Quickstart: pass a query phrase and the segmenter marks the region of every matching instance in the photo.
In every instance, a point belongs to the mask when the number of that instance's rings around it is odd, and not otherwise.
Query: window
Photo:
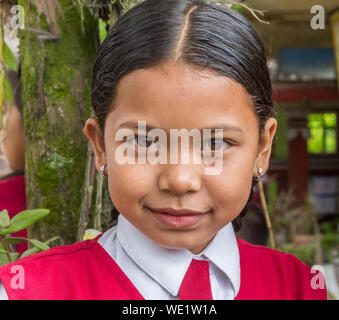
[[[310,137],[308,140],[308,149],[309,153],[314,154],[333,154],[337,153],[337,117],[336,113],[313,113],[308,116],[308,126],[310,129]]]

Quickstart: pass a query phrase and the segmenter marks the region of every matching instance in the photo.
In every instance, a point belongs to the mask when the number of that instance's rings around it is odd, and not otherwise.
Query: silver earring
[[[107,176],[105,174],[106,164],[103,164],[100,169],[100,174],[103,176]]]
[[[254,178],[256,181],[260,181],[262,178],[264,174],[263,173],[263,169],[262,168],[258,168],[258,174],[260,175]]]

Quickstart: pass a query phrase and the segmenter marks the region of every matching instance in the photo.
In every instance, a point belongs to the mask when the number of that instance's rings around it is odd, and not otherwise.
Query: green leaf
[[[231,9],[239,13],[243,13],[245,11],[244,7],[240,5],[235,4],[233,5],[232,5]]]
[[[7,264],[11,261],[9,261],[7,255],[3,254],[0,254],[0,266],[2,266]]]
[[[8,103],[12,105],[14,102],[13,91],[11,86],[7,79],[8,78],[5,78],[4,83],[4,98]]]
[[[30,239],[29,241],[37,248],[42,251],[47,250],[50,248],[47,244],[35,239]]]
[[[47,209],[35,209],[31,210],[25,210],[21,212],[16,215],[11,219],[10,226],[15,223],[18,223],[24,221],[28,219],[30,220],[30,219],[34,218],[35,221],[37,221],[49,214],[50,211]]]
[[[105,39],[107,35],[107,31],[106,28],[107,24],[104,20],[103,21],[100,17],[98,21],[99,23],[99,34],[100,42],[101,42]]]
[[[3,250],[5,249],[0,248],[0,254],[6,254],[9,252],[5,250]]]
[[[6,210],[4,210],[0,212],[0,227],[7,227],[10,223],[10,219],[8,213],[8,211]]]
[[[57,236],[53,237],[44,242],[44,243],[48,245],[50,243],[56,240],[61,240],[61,237],[60,236]]]
[[[29,255],[42,251],[49,249],[48,243],[49,243],[61,238],[58,236],[56,236],[48,240],[43,243],[35,239],[28,239],[35,247],[29,249],[22,253],[22,254],[20,257],[20,259]]]
[[[18,70],[18,68],[15,56],[14,55],[10,49],[4,41],[4,46],[3,50],[4,58],[5,63],[8,67],[17,72]]]
[[[18,259],[19,255],[20,254],[16,252],[14,253],[10,253],[11,259],[11,261],[16,261]]]
[[[18,244],[28,241],[29,239],[21,237],[10,237],[6,238],[3,238],[1,242],[3,243],[12,245],[13,244]]]
[[[20,259],[22,258],[38,252],[40,251],[42,250],[40,250],[36,247],[32,248],[31,248],[25,251],[21,254]]]
[[[10,222],[9,227],[5,229],[3,229],[0,233],[0,235],[5,235],[13,233],[25,229],[39,220],[43,218],[48,215],[50,211],[47,209],[37,209],[33,210],[26,210],[21,212],[14,216]]]

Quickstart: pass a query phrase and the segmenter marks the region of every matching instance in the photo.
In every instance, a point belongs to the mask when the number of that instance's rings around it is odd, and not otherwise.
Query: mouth
[[[184,209],[162,208],[154,208],[146,207],[160,223],[166,226],[178,228],[183,228],[192,227],[204,218],[208,214],[213,210],[205,211],[199,211],[188,209]]]

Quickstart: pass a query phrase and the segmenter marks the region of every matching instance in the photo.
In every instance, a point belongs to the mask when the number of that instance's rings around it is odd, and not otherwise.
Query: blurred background
[[[28,234],[43,241],[58,234],[66,244],[82,239],[86,229],[92,228],[101,232],[114,224],[115,218],[105,183],[95,171],[92,151],[81,133],[85,120],[91,115],[90,96],[91,70],[98,46],[118,17],[141,0],[134,0],[29,0],[9,1],[1,0],[0,39],[0,95],[2,139],[0,154],[0,210],[7,209],[11,217],[25,208],[48,208],[51,212],[48,217],[29,228]],[[255,26],[263,38],[267,49],[278,121],[278,130],[272,153],[269,172],[264,176],[261,194],[258,186],[238,236],[252,243],[269,246],[295,255],[310,266],[323,266],[330,299],[339,299],[339,153],[338,149],[339,71],[339,0],[321,1],[321,5],[313,0],[250,0],[245,1],[213,1],[229,6],[247,17]],[[267,215],[272,227],[268,228]],[[269,238],[273,233],[274,243]]]
[[[339,273],[338,269],[339,229],[339,179],[338,126],[337,122],[339,106],[338,76],[339,64],[339,1],[321,1],[320,9],[317,2],[307,0],[289,1],[254,0],[244,2],[254,8],[266,10],[264,19],[271,24],[265,24],[250,18],[263,37],[268,53],[278,120],[278,130],[270,165],[270,170],[264,181],[266,195],[277,247],[288,252],[292,252],[302,260],[312,265],[325,265],[329,291],[338,299],[338,289]],[[245,218],[248,224],[238,236],[249,236],[252,232],[251,224],[259,226],[259,221],[264,224],[264,219],[258,219],[258,208],[254,208]],[[259,238],[258,243],[264,244],[266,239]],[[259,234],[264,234],[258,226]],[[335,278],[335,270],[337,270],[337,282]],[[258,207],[263,208],[258,200]]]

